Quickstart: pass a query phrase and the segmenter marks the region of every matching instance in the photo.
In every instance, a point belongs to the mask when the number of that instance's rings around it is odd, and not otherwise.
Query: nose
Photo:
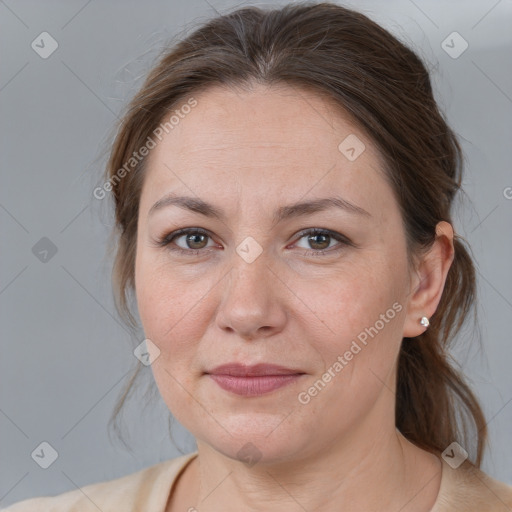
[[[287,319],[286,304],[286,287],[278,277],[276,272],[268,265],[268,261],[262,256],[248,264],[235,253],[234,257],[238,259],[226,277],[219,283],[223,288],[221,294],[222,298],[218,307],[216,321],[219,328],[246,340],[252,340],[269,337],[278,333],[283,330]]]

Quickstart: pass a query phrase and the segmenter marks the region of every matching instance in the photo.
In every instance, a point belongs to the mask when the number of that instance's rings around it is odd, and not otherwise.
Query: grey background
[[[216,14],[244,4],[214,0],[174,1],[24,1],[0,0],[0,36],[2,52],[0,82],[2,186],[0,192],[1,247],[0,306],[2,341],[0,364],[0,505],[4,506],[32,496],[57,494],[93,482],[115,478],[180,454],[195,449],[192,437],[178,424],[175,428],[177,447],[168,438],[166,408],[156,392],[155,407],[142,408],[148,397],[137,394],[126,409],[132,453],[108,437],[106,427],[112,408],[136,361],[131,351],[137,343],[116,319],[110,285],[110,263],[104,252],[112,222],[107,201],[99,201],[91,195],[100,177],[115,117],[135,91],[165,42]],[[455,355],[474,386],[489,421],[490,445],[482,468],[492,476],[512,485],[512,384],[510,367],[512,351],[509,321],[512,316],[512,202],[503,191],[512,185],[512,84],[511,51],[512,2],[508,0],[454,1],[364,1],[348,3],[383,25],[417,50],[430,66],[438,100],[452,126],[460,136],[467,159],[465,186],[469,199],[458,204],[456,228],[472,245],[478,268],[482,349],[475,339],[478,333],[465,331]],[[45,440],[58,451],[58,459],[45,471],[36,464],[30,454]],[[48,59],[42,59],[30,46],[42,31],[48,31],[60,46]],[[453,59],[441,48],[441,42],[455,30],[470,44],[459,58]],[[48,237],[58,250],[43,263],[31,251],[42,237]],[[151,386],[150,368],[146,368],[144,377]]]

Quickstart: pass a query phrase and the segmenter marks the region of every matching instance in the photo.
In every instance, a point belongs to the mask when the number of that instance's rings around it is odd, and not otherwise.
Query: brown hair
[[[330,98],[356,120],[378,147],[385,162],[386,171],[400,207],[406,232],[409,261],[429,248],[435,240],[435,227],[441,221],[451,222],[451,206],[462,180],[462,152],[455,135],[445,121],[434,100],[429,73],[417,55],[384,29],[362,14],[331,3],[294,3],[271,11],[249,6],[215,18],[200,27],[165,53],[127,108],[112,148],[106,174],[112,185],[115,208],[117,250],[112,274],[118,311],[133,328],[136,324],[128,306],[129,294],[133,293],[138,211],[146,159],[142,158],[119,180],[119,171],[146,142],[168,111],[210,85],[248,88],[252,82],[287,85],[310,89]],[[447,349],[469,315],[474,309],[476,294],[474,265],[462,239],[454,235],[455,257],[448,274],[441,300],[427,330],[415,339],[403,339],[398,362],[396,398],[396,427],[413,443],[432,452],[444,451],[455,439],[469,452],[475,451],[474,464],[480,466],[487,435],[486,423],[479,403],[461,374],[450,361]],[[116,418],[140,369],[140,364],[120,399],[111,419]],[[477,429],[474,438],[469,433],[469,427]]]

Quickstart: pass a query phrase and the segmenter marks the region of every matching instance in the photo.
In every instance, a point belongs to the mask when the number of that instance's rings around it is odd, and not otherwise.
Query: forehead
[[[214,193],[223,202],[243,197],[247,199],[274,202],[282,198],[297,199],[307,194],[319,196],[336,189],[350,195],[350,200],[361,205],[371,203],[372,195],[392,194],[390,190],[378,190],[387,186],[383,176],[381,157],[373,143],[355,121],[331,100],[307,90],[285,85],[271,86],[256,85],[245,91],[215,86],[193,95],[197,103],[187,114],[182,114],[176,123],[149,154],[142,200],[156,200],[167,191],[191,192],[201,197]],[[354,160],[345,152],[347,139],[360,155]],[[377,190],[370,191],[372,183]],[[173,110],[181,109],[179,104]]]

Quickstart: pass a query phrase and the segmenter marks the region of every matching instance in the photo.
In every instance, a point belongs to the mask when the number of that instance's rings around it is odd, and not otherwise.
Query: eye
[[[167,235],[162,239],[158,241],[158,245],[162,247],[168,247],[169,250],[176,251],[182,254],[192,255],[196,255],[202,252],[206,252],[205,248],[212,247],[207,245],[208,238],[211,238],[208,232],[200,228],[184,228],[171,233]],[[174,240],[178,240],[183,238],[182,245],[180,245]],[[172,242],[178,246],[176,247],[171,247]]]
[[[213,245],[208,245],[208,239],[212,238],[207,231],[201,228],[183,228],[169,234],[157,241],[157,245],[161,247],[167,247],[169,250],[188,255],[198,255],[202,253],[208,252]],[[330,230],[317,228],[309,228],[298,233],[300,239],[307,238],[306,243],[313,247],[313,250],[309,250],[304,253],[307,256],[316,256],[327,255],[338,252],[346,246],[355,246],[348,238],[341,234]],[[337,246],[333,250],[331,243],[334,240],[338,242]],[[181,245],[176,242],[182,238]]]
[[[306,243],[315,250],[306,251],[305,255],[310,256],[321,256],[331,254],[337,252],[347,246],[353,246],[353,243],[345,236],[333,231],[319,228],[310,228],[299,233],[300,239],[306,238]],[[333,250],[331,244],[334,240],[338,241],[337,247]]]

